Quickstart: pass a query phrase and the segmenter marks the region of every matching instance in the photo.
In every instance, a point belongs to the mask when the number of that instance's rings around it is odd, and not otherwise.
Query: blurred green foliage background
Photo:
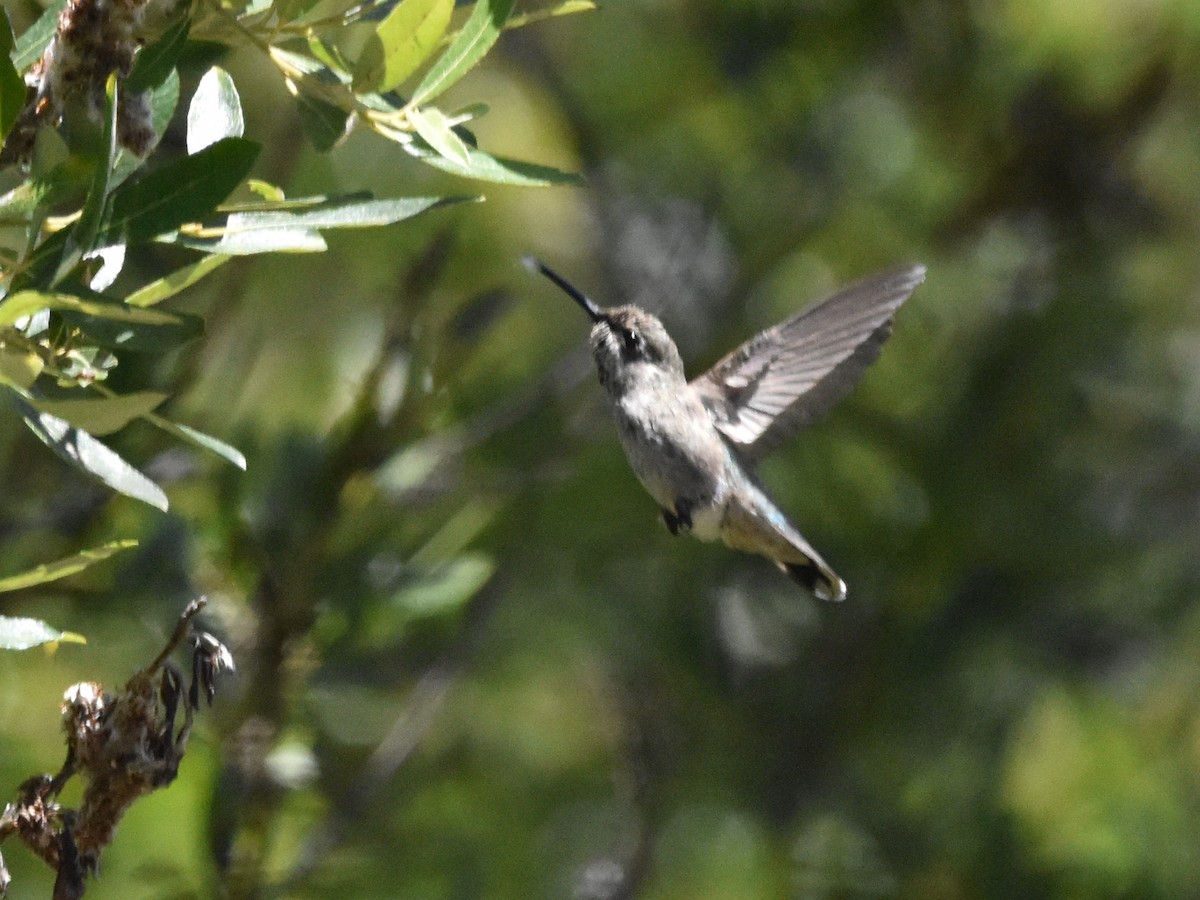
[[[783,0],[625,2],[511,33],[456,92],[491,105],[479,141],[497,152],[584,172],[586,188],[485,187],[486,199],[386,229],[330,236],[330,253],[233,262],[171,307],[205,316],[208,334],[170,357],[121,366],[119,388],[176,388],[171,415],[240,446],[250,461],[245,474],[134,426],[111,441],[168,486],[167,516],[96,487],[43,451],[13,414],[0,418],[0,575],[122,536],[142,546],[69,581],[3,598],[2,613],[40,617],[89,638],[54,655],[0,653],[0,786],[59,765],[58,701],[67,684],[90,677],[115,687],[154,655],[186,599],[203,592],[240,665],[195,737],[176,784],[132,808],[89,897],[325,896],[454,898],[1179,897],[1200,894],[1200,613],[1200,430],[1200,7],[1188,0],[839,3]],[[625,463],[593,378],[580,311],[516,263],[533,251],[607,305],[634,302],[663,315],[693,373],[745,338],[845,282],[901,261],[930,267],[877,364],[847,403],[770,461],[763,476],[784,508],[850,584],[844,605],[820,608],[762,561],[668,535]],[[241,93],[262,174],[296,194],[367,188],[381,195],[463,192],[463,183],[420,167],[365,131],[324,155],[309,149],[279,77],[253,52],[223,58]],[[9,843],[14,897],[48,896],[52,873]]]

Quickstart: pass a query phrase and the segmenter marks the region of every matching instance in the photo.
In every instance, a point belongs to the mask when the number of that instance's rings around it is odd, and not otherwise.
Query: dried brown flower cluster
[[[202,597],[188,605],[166,647],[152,663],[132,676],[118,696],[109,695],[97,682],[80,682],[66,690],[62,707],[67,746],[67,758],[57,776],[42,775],[27,780],[0,817],[0,841],[14,834],[58,873],[54,895],[57,900],[72,900],[83,896],[86,875],[97,873],[101,850],[111,842],[120,819],[135,800],[173,781],[185,752],[201,693],[211,704],[218,673],[235,668],[229,651],[214,637],[204,632],[192,637],[192,684],[185,695],[182,674],[166,658],[189,635],[191,619],[205,606]],[[77,773],[86,781],[82,805],[78,811],[62,809],[55,800],[67,781]],[[8,877],[0,859],[0,895],[6,890]],[[176,728],[181,707],[184,722]]]
[[[84,97],[90,114],[98,118],[105,108],[106,83],[114,71],[121,80],[132,70],[135,54],[148,37],[147,23],[161,18],[164,6],[174,7],[177,0],[69,0],[60,15],[56,32],[40,60],[25,74],[30,97],[0,152],[0,163],[28,161],[38,129],[42,125],[58,123],[67,104],[76,98]],[[155,142],[149,92],[122,91],[117,110],[117,143],[140,156],[149,152]]]

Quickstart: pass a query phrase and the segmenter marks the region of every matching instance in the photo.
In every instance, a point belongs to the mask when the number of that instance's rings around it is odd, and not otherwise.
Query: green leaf
[[[117,112],[121,94],[116,72],[109,75],[106,86],[106,107],[100,158],[96,162],[96,166],[89,191],[79,218],[71,229],[52,281],[53,287],[78,265],[81,260],[95,248],[108,195],[110,191],[110,180],[116,155]]]
[[[14,44],[14,38],[12,26],[6,9],[0,7],[0,55],[9,56],[13,50]]]
[[[194,284],[232,258],[228,255],[212,254],[144,286],[125,298],[125,303],[130,306],[141,308],[149,307],[171,297]]]
[[[173,422],[155,415],[148,417],[151,422],[165,431],[217,455],[225,459],[243,471],[247,470],[247,462],[245,456],[237,448],[214,437],[182,424]]]
[[[402,0],[375,29],[355,67],[353,85],[356,91],[388,91],[400,85],[416,71],[434,51],[446,30],[454,7],[454,0]]]
[[[59,15],[65,7],[67,0],[53,0],[40,17],[16,41],[12,56],[13,63],[18,72],[23,72],[40,59],[56,32]]]
[[[424,105],[455,83],[481,59],[498,38],[514,4],[514,0],[477,0],[471,15],[443,54],[422,79],[410,100],[412,106]]]
[[[322,202],[317,206],[308,208],[238,212],[229,216],[230,230],[247,230],[351,228],[374,227],[392,224],[437,207],[480,199],[464,197],[408,197],[387,199],[333,198]]]
[[[327,152],[339,143],[346,135],[352,119],[350,113],[337,106],[298,90],[295,97],[302,126],[314,148],[320,152]]]
[[[316,5],[321,0],[274,0],[273,5],[281,24],[290,23],[306,13]]]
[[[401,608],[410,617],[414,619],[455,613],[488,582],[495,570],[495,563],[485,554],[469,553],[423,571],[415,582],[396,592],[390,602]]]
[[[414,107],[408,111],[408,119],[420,136],[435,150],[449,161],[468,168],[471,163],[467,144],[455,133],[448,118],[434,106],[421,109]]]
[[[64,420],[76,427],[93,434],[104,435],[118,431],[134,420],[151,412],[165,401],[168,395],[155,392],[137,392],[129,394],[91,399],[72,399],[52,400],[39,397],[26,398],[29,404],[40,411]]]
[[[183,320],[178,315],[155,310],[134,308],[121,303],[101,300],[87,300],[68,294],[25,290],[12,295],[0,303],[0,326],[11,326],[24,317],[46,308],[54,310],[72,311],[117,322],[150,325],[179,325]]]
[[[172,72],[177,64],[180,54],[187,42],[191,21],[189,16],[183,15],[166,29],[157,41],[141,49],[136,56],[132,70],[125,80],[125,87],[129,92],[136,93],[161,86]]]
[[[21,390],[26,390],[34,383],[45,365],[39,355],[31,351],[24,351],[12,346],[0,344],[0,382]]]
[[[35,435],[67,462],[118,492],[164,511],[168,510],[169,500],[160,487],[91,435],[50,414],[38,411],[17,397],[17,405],[25,422]]]
[[[598,8],[594,0],[564,0],[556,5],[536,10],[510,17],[506,24],[506,29],[519,28],[555,17],[589,11],[593,11]]]
[[[120,235],[129,243],[151,238],[174,231],[184,224],[197,221],[212,212],[247,175],[259,151],[259,145],[241,138],[224,138],[196,153],[157,170],[136,182],[123,186],[114,193],[108,231],[110,238]]]
[[[0,21],[0,35],[9,46],[0,52],[0,144],[18,119],[25,104],[27,93],[26,85],[11,60],[8,54],[12,41],[12,31],[5,11],[3,21]]]
[[[86,639],[77,633],[58,631],[42,621],[31,618],[0,616],[0,649],[17,650],[26,650],[37,646],[59,642],[86,643]]]
[[[75,185],[74,176],[64,167],[58,167],[46,176],[41,178],[32,178],[21,183],[0,197],[0,221],[5,221],[15,224],[24,224],[32,212],[42,203],[52,204],[56,195],[64,195],[73,190]]]
[[[224,138],[240,138],[244,131],[244,118],[239,95],[233,80],[225,70],[214,65],[202,77],[190,104],[187,119],[187,148],[189,154],[194,154]]]
[[[124,550],[137,546],[139,541],[131,539],[123,539],[111,542],[50,563],[46,563],[13,576],[0,577],[0,592],[17,590],[49,582],[73,575]]]
[[[160,237],[160,241],[214,254],[241,256],[277,252],[305,253],[310,252],[325,252],[327,244],[319,232],[313,229],[302,228],[254,229],[239,230],[235,223],[223,229],[209,229],[220,232],[219,236],[201,237],[176,233]]]
[[[116,321],[110,317],[98,317],[72,310],[65,310],[60,312],[66,324],[80,329],[90,341],[107,348],[137,352],[162,353],[175,348],[203,334],[203,319],[199,316],[177,313],[170,313],[172,321],[157,323],[131,322],[126,320]],[[123,304],[109,304],[121,309]]]
[[[560,184],[578,185],[584,183],[580,176],[550,167],[501,157],[494,157],[467,144],[468,164],[464,165],[448,158],[437,152],[420,138],[401,145],[407,152],[433,167],[458,175],[499,183],[528,186],[544,186]]]

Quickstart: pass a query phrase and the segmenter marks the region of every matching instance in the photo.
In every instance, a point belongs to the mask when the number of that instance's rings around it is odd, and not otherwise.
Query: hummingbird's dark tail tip
[[[846,585],[839,577],[812,562],[798,563],[779,562],[780,568],[794,581],[798,583],[818,599],[829,602],[842,602],[846,595]]]

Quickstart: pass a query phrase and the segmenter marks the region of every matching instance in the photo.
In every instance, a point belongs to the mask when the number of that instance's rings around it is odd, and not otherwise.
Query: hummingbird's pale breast
[[[636,476],[662,509],[681,514],[680,501],[686,505],[692,533],[701,540],[712,541],[718,539],[730,487],[729,468],[732,463],[728,446],[718,431],[711,415],[694,390],[677,374],[656,366],[646,366],[646,371],[632,373],[620,393],[608,393],[609,403],[622,445]]]

